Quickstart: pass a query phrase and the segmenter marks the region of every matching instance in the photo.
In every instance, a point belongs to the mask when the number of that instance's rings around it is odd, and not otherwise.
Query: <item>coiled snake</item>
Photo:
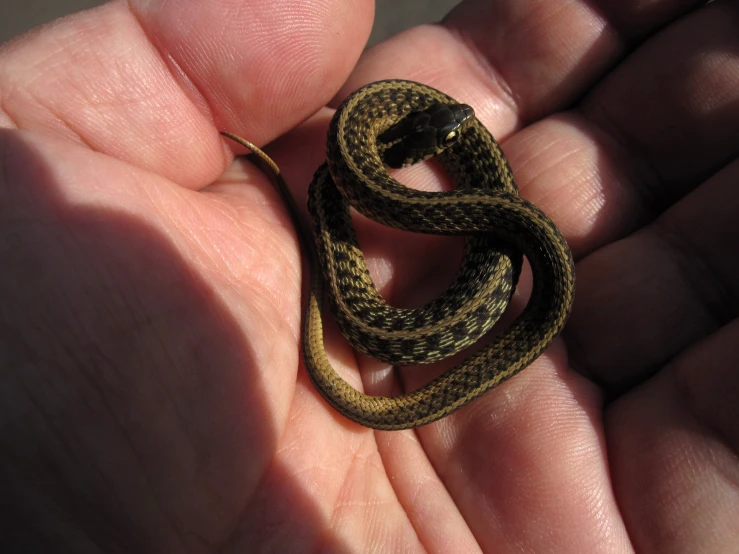
[[[443,418],[525,368],[543,352],[563,328],[574,298],[574,265],[568,245],[553,222],[534,205],[519,197],[507,160],[488,130],[475,118],[471,108],[430,87],[410,81],[390,80],[369,84],[348,97],[334,115],[328,133],[327,161],[317,170],[309,189],[309,210],[313,219],[314,242],[302,224],[298,209],[275,163],[253,144],[227,132],[223,134],[247,147],[272,168],[280,193],[289,210],[310,265],[310,292],[303,320],[303,356],[309,376],[326,401],[346,417],[370,428],[392,430],[421,426]],[[442,296],[417,309],[398,309],[384,302],[373,284],[351,222],[349,204],[367,217],[392,227],[422,233],[468,236],[464,258],[456,279]],[[394,397],[371,397],[352,388],[331,366],[324,350],[322,312],[324,282],[338,326],[355,348],[391,365],[431,362],[448,357],[475,342],[490,329],[507,306],[518,279],[522,253],[528,259],[533,273],[533,287],[529,302],[517,320],[474,354],[417,390]],[[389,175],[386,168],[409,165],[435,155],[458,187],[449,192],[422,192],[403,186]]]

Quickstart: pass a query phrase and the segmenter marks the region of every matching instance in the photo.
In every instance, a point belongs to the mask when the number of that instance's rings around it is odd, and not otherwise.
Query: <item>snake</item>
[[[317,169],[308,190],[308,206],[313,228],[305,226],[296,203],[276,163],[258,147],[235,134],[221,133],[251,150],[268,167],[294,225],[309,266],[309,284],[301,329],[304,365],[312,383],[327,403],[348,419],[370,428],[382,430],[410,429],[429,424],[447,416],[523,370],[539,357],[563,330],[574,301],[575,267],[569,245],[553,221],[532,203],[520,197],[511,169],[501,148],[470,107],[429,86],[408,80],[386,80],[370,83],[348,96],[336,111],[328,128],[326,161]],[[442,295],[417,308],[398,308],[385,301],[374,284],[355,234],[350,207],[372,220],[394,228],[419,233],[465,237],[464,252],[457,276]],[[468,348],[472,354],[418,389],[391,397],[367,395],[351,386],[330,363],[324,346],[322,310],[325,292],[339,329],[354,348],[385,363],[401,366],[439,361]],[[392,176],[389,170],[421,162],[434,157],[454,182],[455,188],[444,192],[427,192],[406,187]],[[526,307],[507,328],[496,334],[489,332],[509,304],[517,284],[523,257],[528,260],[534,280]]]

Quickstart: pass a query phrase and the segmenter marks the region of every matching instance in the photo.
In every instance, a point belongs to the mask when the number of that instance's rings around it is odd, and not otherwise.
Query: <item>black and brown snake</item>
[[[555,224],[538,208],[519,196],[512,172],[498,144],[469,107],[428,86],[411,81],[389,80],[372,83],[351,94],[336,111],[328,131],[327,161],[319,167],[310,186],[308,203],[313,225],[313,236],[304,226],[295,203],[275,163],[255,145],[230,133],[222,133],[251,150],[273,170],[277,188],[288,208],[310,266],[309,296],[303,319],[302,343],[305,365],[312,382],[329,404],[349,419],[375,429],[396,430],[421,426],[445,417],[530,365],[563,329],[574,299],[575,270],[569,247]],[[414,232],[468,237],[461,267],[453,283],[443,295],[415,310],[391,307],[376,290],[354,232],[349,205],[371,219],[396,228]],[[443,359],[469,346],[487,333],[508,305],[520,272],[522,255],[528,259],[533,275],[533,287],[527,306],[514,322],[474,354],[415,391],[392,397],[369,396],[351,387],[330,364],[324,349],[322,303],[325,288],[328,292],[332,311],[344,335],[356,349],[389,364],[420,364]],[[389,176],[388,167],[407,166],[435,155],[457,187],[448,192],[424,192],[408,188]]]

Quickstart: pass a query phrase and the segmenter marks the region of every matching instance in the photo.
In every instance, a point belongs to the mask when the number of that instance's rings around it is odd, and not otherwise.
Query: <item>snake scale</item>
[[[310,379],[327,402],[347,418],[370,428],[392,430],[418,427],[445,417],[530,365],[563,329],[573,303],[575,270],[569,247],[557,227],[540,209],[520,197],[510,168],[498,144],[474,115],[473,109],[426,85],[410,81],[388,80],[369,84],[350,95],[335,113],[328,131],[327,161],[318,168],[310,186],[308,205],[313,224],[313,238],[303,226],[297,207],[275,163],[256,146],[230,133],[222,133],[250,149],[272,169],[278,189],[290,213],[310,265],[310,289],[303,319],[302,342],[303,356]],[[356,238],[348,206],[387,226],[414,232],[468,237],[460,270],[445,293],[420,308],[406,309],[390,306],[376,290]],[[522,254],[528,259],[533,275],[533,287],[527,306],[512,324],[469,357],[415,391],[392,397],[369,396],[353,388],[331,366],[324,350],[322,308],[325,287],[340,330],[356,349],[389,364],[419,364],[443,359],[467,347],[487,333],[508,305],[520,273]],[[425,192],[407,188],[389,175],[388,168],[406,166],[435,156],[457,186],[448,192]]]

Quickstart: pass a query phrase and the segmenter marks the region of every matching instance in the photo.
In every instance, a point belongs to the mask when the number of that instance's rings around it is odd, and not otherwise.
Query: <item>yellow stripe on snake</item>
[[[568,245],[553,222],[534,205],[519,197],[508,162],[488,130],[475,118],[471,108],[430,87],[410,81],[390,80],[369,84],[348,97],[334,115],[328,131],[327,161],[316,172],[309,190],[309,211],[312,217],[314,237],[305,229],[294,201],[275,163],[253,144],[229,133],[222,133],[245,146],[270,166],[276,177],[277,188],[289,210],[310,265],[309,296],[303,319],[303,356],[310,379],[327,402],[346,417],[370,428],[392,430],[418,427],[445,417],[530,365],[563,329],[574,298],[574,265]],[[461,267],[453,283],[442,296],[415,310],[391,307],[376,290],[354,232],[349,209],[350,204],[367,217],[391,227],[415,232],[468,237]],[[330,364],[324,348],[322,310],[325,284],[333,313],[343,334],[356,349],[389,364],[419,364],[441,360],[469,346],[487,333],[508,305],[520,272],[522,253],[528,259],[534,276],[530,300],[518,319],[474,354],[417,390],[394,397],[369,396],[351,387]],[[386,168],[410,165],[435,155],[458,188],[447,192],[423,192],[406,187],[391,177]]]

